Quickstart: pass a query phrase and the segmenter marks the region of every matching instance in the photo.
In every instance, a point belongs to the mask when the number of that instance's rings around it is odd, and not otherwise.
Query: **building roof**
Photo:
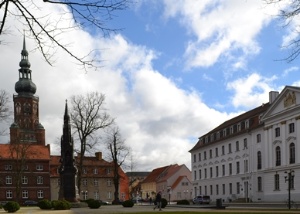
[[[180,169],[183,165],[173,164],[175,165],[171,165],[169,166],[158,176],[157,181],[158,182],[162,182],[166,181]]]
[[[29,144],[0,144],[0,152],[1,150],[0,158],[3,159],[13,159],[11,158],[17,159],[19,156],[19,159],[24,158],[32,160],[50,160],[50,145],[48,144],[47,146],[43,145]]]
[[[152,171],[144,180],[142,183],[145,183],[156,182],[156,181],[161,173],[170,166],[165,166],[163,167],[157,168]]]
[[[248,111],[235,117],[231,119],[226,121],[220,125],[204,135],[200,137],[199,136],[199,140],[196,144],[189,152],[192,152],[211,143],[217,142],[225,139],[228,138],[236,136],[240,134],[248,132],[259,127],[264,125],[259,121],[259,115],[261,115],[265,113],[270,106],[270,103],[267,103]],[[208,138],[212,135],[225,129],[242,122],[248,120],[249,120],[249,127],[225,136],[221,137],[218,139],[213,140],[213,141],[208,143],[204,143],[203,141],[207,136]]]
[[[173,184],[172,183],[171,189],[175,189],[184,178],[186,178],[190,183],[190,181],[187,176],[179,176]]]
[[[126,175],[129,177],[145,177],[149,175],[150,173],[151,172],[141,171],[133,171],[131,172],[126,172]]]

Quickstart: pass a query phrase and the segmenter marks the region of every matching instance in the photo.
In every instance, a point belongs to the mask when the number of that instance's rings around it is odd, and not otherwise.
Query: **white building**
[[[280,94],[274,91],[269,94],[269,102],[225,122],[201,137],[194,147],[190,150],[191,156],[193,191],[194,196],[199,195],[210,195],[212,200],[221,199],[226,202],[240,200],[258,202],[280,202],[287,201],[289,192],[292,201],[300,201],[300,183],[296,182],[300,177],[300,156],[295,156],[300,153],[300,87],[296,87],[286,86]],[[290,176],[290,188],[288,188],[289,180]]]

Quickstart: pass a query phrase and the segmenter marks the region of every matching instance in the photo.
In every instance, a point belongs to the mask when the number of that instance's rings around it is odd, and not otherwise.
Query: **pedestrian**
[[[149,200],[150,204],[151,206],[152,204],[152,198],[151,196]]]
[[[161,191],[159,191],[156,196],[154,204],[155,204],[154,208],[152,209],[155,210],[157,208],[159,208],[159,211],[161,211]]]

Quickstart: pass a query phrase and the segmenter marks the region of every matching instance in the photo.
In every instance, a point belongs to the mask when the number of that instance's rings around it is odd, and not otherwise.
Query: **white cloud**
[[[246,110],[257,107],[263,103],[269,102],[268,101],[268,93],[273,90],[270,85],[272,85],[272,81],[276,79],[276,77],[274,76],[270,78],[266,78],[256,73],[254,73],[244,78],[240,78],[235,80],[234,81],[227,84],[227,90],[231,90],[235,93],[234,94],[231,100],[233,106],[237,108],[241,107],[246,109]]]
[[[187,45],[185,55],[187,59],[187,68],[190,68],[202,66],[206,67],[214,64],[221,59],[231,61],[233,68],[240,68],[246,66],[246,60],[249,55],[258,54],[261,49],[256,39],[262,28],[270,22],[278,12],[279,8],[272,5],[267,5],[261,0],[246,1],[234,0],[197,1],[191,0],[180,0],[175,3],[171,0],[165,0],[165,18],[180,18],[180,22],[188,31],[191,35],[191,38]]]

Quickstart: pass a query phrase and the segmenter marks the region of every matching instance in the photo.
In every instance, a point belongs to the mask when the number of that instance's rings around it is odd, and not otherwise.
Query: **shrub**
[[[97,209],[101,206],[101,202],[97,200],[89,200],[88,203],[88,207],[92,209]]]
[[[177,202],[177,205],[188,205],[191,203],[187,200],[181,200]]]
[[[71,208],[71,205],[68,201],[64,200],[55,200],[53,201],[52,202],[52,207],[56,210],[67,210]]]
[[[162,198],[161,201],[161,207],[164,208],[167,206],[168,202],[165,198]]]
[[[38,207],[41,209],[52,209],[52,205],[51,201],[47,200],[48,199],[44,199],[38,202]]]
[[[127,200],[123,202],[122,205],[124,207],[133,207],[134,206],[134,202],[131,200]]]
[[[19,203],[12,201],[10,201],[4,205],[4,210],[10,213],[12,213],[17,211],[21,208],[20,207]]]

